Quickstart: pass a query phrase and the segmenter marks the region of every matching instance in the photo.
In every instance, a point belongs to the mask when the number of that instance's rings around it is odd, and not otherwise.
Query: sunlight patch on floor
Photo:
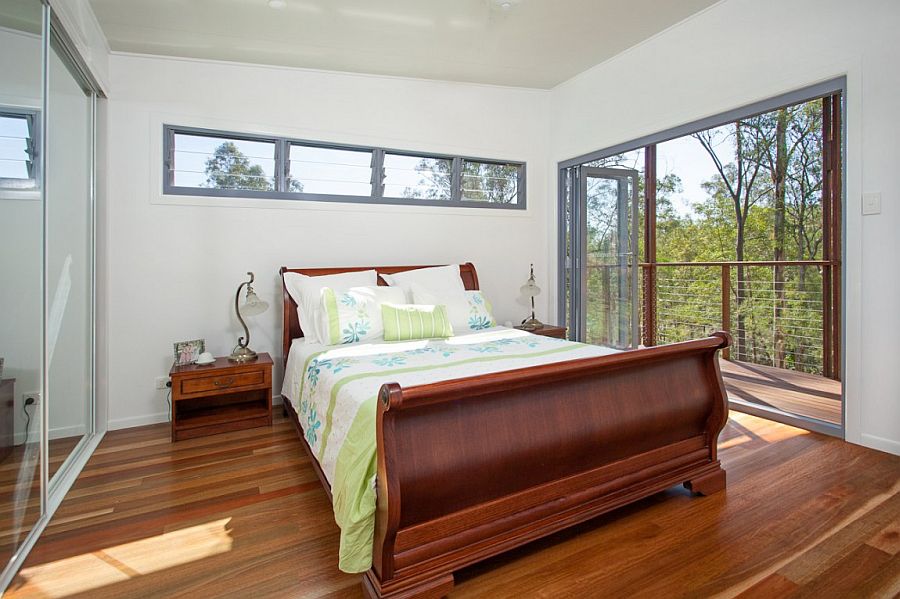
[[[33,593],[39,593],[45,597],[64,597],[100,588],[143,575],[192,562],[230,551],[233,542],[227,527],[231,517],[179,530],[23,569],[20,573]]]
[[[748,414],[731,410],[729,416],[734,430],[743,432],[731,438],[721,440],[717,446],[721,449],[736,446],[755,440],[761,440],[767,443],[775,443],[799,436],[811,434],[807,430],[768,420]]]

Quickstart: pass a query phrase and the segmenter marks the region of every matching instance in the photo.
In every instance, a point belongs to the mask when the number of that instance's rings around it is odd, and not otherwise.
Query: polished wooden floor
[[[13,447],[11,452],[0,462],[0,560],[6,563],[24,539],[40,516],[40,479],[39,444],[32,439],[28,444],[22,443]],[[83,437],[77,436],[50,440],[48,446],[48,473],[52,478]]]
[[[842,383],[831,379],[800,372],[743,362],[727,361],[723,359],[721,363],[722,374],[730,397],[736,397],[757,405],[774,408],[788,414],[797,415],[824,421],[833,424],[842,425],[841,404]]]
[[[900,593],[900,458],[735,412],[721,438],[721,457],[728,472],[728,490],[710,497],[693,497],[679,487],[459,573],[453,598],[598,597],[892,597]],[[327,501],[290,422],[277,418],[275,426],[170,443],[166,424],[108,434],[11,585],[8,597],[136,597],[362,597],[358,577],[337,571],[338,532]]]

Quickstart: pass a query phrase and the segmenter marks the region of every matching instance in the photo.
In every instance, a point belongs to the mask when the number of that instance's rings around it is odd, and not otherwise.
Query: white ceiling
[[[510,9],[501,8],[499,0],[287,0],[284,9],[268,8],[267,0],[90,0],[113,51],[119,51],[435,79],[542,88],[550,88],[713,4],[717,0],[509,0]]]

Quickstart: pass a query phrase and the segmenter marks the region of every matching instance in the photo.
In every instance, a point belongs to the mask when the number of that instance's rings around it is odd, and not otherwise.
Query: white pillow
[[[284,282],[289,294],[296,303],[300,324],[308,343],[323,343],[326,335],[317,330],[319,321],[318,314],[322,288],[329,287],[337,291],[343,291],[352,287],[373,286],[377,285],[377,272],[373,270],[367,270],[330,275],[310,276],[289,272],[284,273]]]
[[[379,286],[352,287],[342,292],[337,292],[327,287],[322,290],[319,317],[321,321],[319,329],[322,334],[322,342],[330,345],[347,344],[384,338],[384,329],[382,315],[382,303],[402,304],[405,300],[405,293],[400,288]]]
[[[382,278],[391,286],[401,288],[406,294],[408,303],[416,303],[413,299],[411,287],[413,283],[436,294],[442,294],[455,291],[464,292],[465,288],[461,278],[458,263],[453,265],[424,268],[397,273],[392,275],[382,274]]]
[[[481,330],[496,326],[496,322],[492,314],[492,306],[481,291],[451,291],[438,294],[415,283],[412,286],[414,303],[435,305],[442,304],[446,306],[449,318],[453,329],[457,334]]]

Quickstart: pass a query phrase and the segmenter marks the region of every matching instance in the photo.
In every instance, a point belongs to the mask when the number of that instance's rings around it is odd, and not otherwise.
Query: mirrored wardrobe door
[[[42,321],[43,211],[41,170],[42,50],[43,5],[39,0],[3,0],[0,4],[0,158],[0,521],[0,559],[4,566],[20,547],[41,514],[41,474],[40,470]]]
[[[49,417],[48,440],[48,468],[51,481],[82,440],[91,433],[93,385],[93,340],[92,336],[93,274],[93,204],[92,200],[93,94],[58,36],[54,25],[51,35],[48,63],[46,206],[47,210],[46,276],[47,294],[47,390]]]

